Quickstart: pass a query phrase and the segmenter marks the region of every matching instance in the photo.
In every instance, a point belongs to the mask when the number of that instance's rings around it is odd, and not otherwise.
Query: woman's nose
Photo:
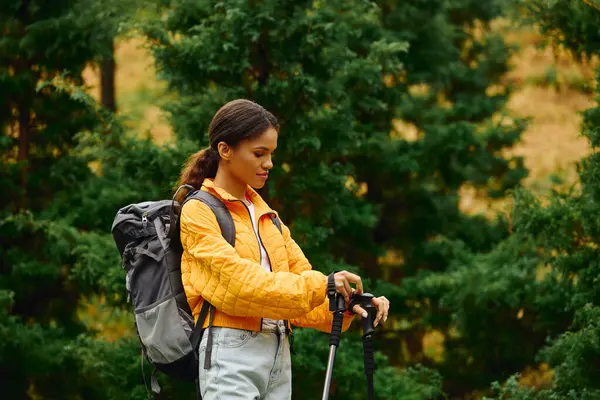
[[[272,157],[271,159],[270,155],[263,165],[263,168],[267,169],[271,169],[273,166]]]

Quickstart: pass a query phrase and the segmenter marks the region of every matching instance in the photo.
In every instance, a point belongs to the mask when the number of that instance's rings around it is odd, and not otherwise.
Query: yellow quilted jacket
[[[258,239],[253,228],[248,209],[243,202],[222,189],[215,186],[213,180],[207,178],[201,188],[218,197],[230,211],[236,228],[236,240],[234,248],[223,238],[215,216],[210,208],[198,200],[189,200],[182,209],[180,222],[183,251],[181,263],[182,279],[188,301],[196,321],[205,298],[216,308],[212,325],[256,331],[261,331],[262,318],[286,320],[297,326],[315,328],[324,332],[331,332],[332,317],[326,293],[327,283],[326,276],[320,272],[314,271],[300,248],[291,237],[289,229],[282,223],[282,232],[278,231],[268,214],[276,214],[252,188],[247,187],[246,194],[254,204],[260,238],[271,262],[272,272],[267,272],[260,263],[260,249]],[[344,314],[343,331],[347,330],[353,318]],[[209,325],[207,317],[203,326]]]

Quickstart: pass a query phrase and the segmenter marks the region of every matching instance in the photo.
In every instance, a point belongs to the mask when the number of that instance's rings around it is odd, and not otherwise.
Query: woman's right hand
[[[337,292],[344,296],[346,303],[349,302],[353,293],[362,294],[363,292],[363,287],[361,278],[357,275],[346,271],[341,271],[334,274],[335,286]],[[352,283],[356,285],[356,290],[354,291],[350,285]]]

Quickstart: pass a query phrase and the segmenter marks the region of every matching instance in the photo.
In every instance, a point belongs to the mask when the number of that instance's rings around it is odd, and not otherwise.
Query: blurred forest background
[[[125,296],[124,272],[109,229],[119,207],[144,200],[169,198],[186,156],[207,144],[206,130],[214,112],[227,101],[239,97],[253,99],[277,115],[282,124],[276,166],[262,194],[288,225],[316,269],[326,272],[344,267],[364,276],[368,290],[391,299],[392,315],[374,338],[378,353],[375,385],[376,399],[600,399],[600,159],[595,151],[600,143],[599,71],[600,63],[600,2],[567,0],[223,0],[3,0],[0,4],[0,155],[0,376],[3,399],[141,399],[147,397],[140,366],[140,349]],[[321,395],[328,351],[328,335],[296,328],[294,365],[294,399],[314,399]],[[336,363],[331,399],[364,399],[365,393],[359,323],[343,336]],[[159,376],[165,399],[195,398],[193,386]]]

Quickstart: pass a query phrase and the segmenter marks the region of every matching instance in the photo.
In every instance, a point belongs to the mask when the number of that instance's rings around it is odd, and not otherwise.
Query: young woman
[[[181,174],[179,184],[187,184],[215,195],[224,203],[232,215],[236,232],[235,248],[222,237],[215,215],[204,203],[196,200],[187,201],[181,212],[181,240],[184,248],[181,267],[186,296],[196,320],[204,299],[215,307],[212,327],[203,336],[199,349],[200,370],[199,375],[200,393],[204,400],[225,399],[229,400],[244,399],[278,400],[291,398],[291,360],[288,340],[289,324],[330,332],[332,321],[327,294],[327,276],[313,269],[284,224],[281,233],[269,215],[277,215],[254,190],[263,187],[273,166],[272,155],[276,151],[279,126],[275,117],[261,106],[246,100],[236,100],[226,104],[216,113],[209,127],[210,147],[191,156]],[[362,293],[361,277],[343,270],[334,275],[337,291],[348,301],[354,290]],[[378,312],[375,323],[387,319],[389,301],[381,296],[372,301]],[[354,316],[346,313],[342,330],[347,330]],[[212,346],[207,350],[208,336],[212,336]],[[364,310],[357,306],[353,311],[363,315]],[[209,319],[197,322],[208,326]],[[205,366],[206,352],[210,355]]]

